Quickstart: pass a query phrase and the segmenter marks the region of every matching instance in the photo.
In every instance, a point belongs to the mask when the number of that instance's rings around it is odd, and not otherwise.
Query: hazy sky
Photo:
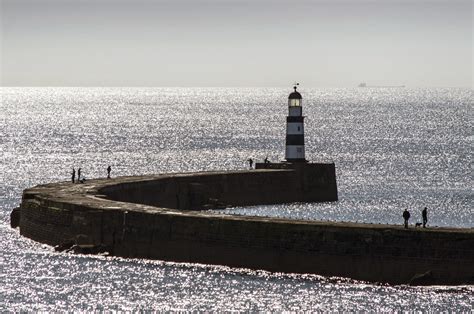
[[[222,0],[218,1],[182,0],[159,1],[65,0],[1,0],[1,85],[6,86],[287,86],[296,80],[309,87],[354,86],[362,82],[373,85],[402,84],[412,87],[437,86],[472,86],[473,65],[472,0],[407,1],[395,0],[272,1],[268,0],[238,1]]]

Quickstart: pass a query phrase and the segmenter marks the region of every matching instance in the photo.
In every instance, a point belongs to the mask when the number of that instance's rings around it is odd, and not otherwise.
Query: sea
[[[427,287],[395,286],[307,274],[275,273],[222,266],[58,253],[51,247],[20,236],[19,230],[10,228],[10,211],[20,203],[23,189],[44,183],[69,180],[72,168],[81,168],[86,178],[105,177],[108,164],[112,167],[112,176],[201,171],[248,169],[248,158],[260,163],[266,157],[273,162],[284,160],[287,102],[290,88],[17,88],[1,87],[0,95],[0,311],[136,311],[140,310],[183,311],[393,311],[468,312],[474,311],[474,286],[435,286]],[[314,162],[335,162],[340,201],[332,203],[301,203],[224,209],[221,214],[283,217],[294,219],[362,222],[368,224],[403,224],[402,213],[406,207],[411,213],[410,225],[421,221],[421,209],[428,207],[428,227],[474,228],[473,195],[472,189],[473,89],[447,88],[418,89],[406,88],[302,88],[306,158]]]

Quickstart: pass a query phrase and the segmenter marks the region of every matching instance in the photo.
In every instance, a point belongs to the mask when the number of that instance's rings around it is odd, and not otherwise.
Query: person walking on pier
[[[426,228],[426,225],[428,221],[427,214],[427,207],[425,207],[422,211],[423,229],[424,228]]]
[[[408,209],[404,209],[406,210],[403,213],[404,223],[404,227],[407,228],[408,228],[408,221],[410,217],[410,213],[409,213]]]
[[[107,168],[107,179],[110,179],[111,177],[110,178],[111,168],[110,164]]]
[[[253,162],[252,158],[249,158],[248,161],[250,169],[254,168],[253,167]]]
[[[76,171],[74,167],[73,166],[71,174],[72,178],[71,176],[72,182],[72,183],[76,183],[75,182]]]
[[[80,181],[81,179],[81,168],[78,168],[77,174],[78,174],[77,180]]]

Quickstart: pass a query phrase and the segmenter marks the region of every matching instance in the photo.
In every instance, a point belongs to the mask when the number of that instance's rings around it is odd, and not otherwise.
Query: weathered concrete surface
[[[91,245],[106,247],[115,256],[149,258],[176,261],[216,264],[284,272],[311,273],[395,284],[409,283],[414,276],[429,273],[429,279],[420,281],[425,284],[474,284],[474,230],[442,228],[432,229],[405,229],[399,226],[320,222],[257,217],[223,215],[198,210],[214,206],[263,204],[290,201],[293,193],[303,197],[299,190],[303,186],[295,180],[293,170],[262,170],[236,172],[208,172],[188,174],[175,174],[96,180],[91,180],[84,184],[58,183],[44,185],[25,190],[20,208],[20,234],[54,246],[78,237],[89,240]],[[284,190],[279,185],[289,179]]]

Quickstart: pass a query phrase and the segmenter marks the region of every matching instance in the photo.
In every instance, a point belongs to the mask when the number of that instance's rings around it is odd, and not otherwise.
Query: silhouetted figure
[[[428,221],[427,212],[427,207],[425,207],[422,211],[423,227],[424,228],[425,228]]]
[[[79,182],[81,179],[81,168],[79,168],[77,172],[78,176],[78,178],[77,178]]]
[[[270,163],[268,159],[268,157],[269,156],[265,157],[264,162],[266,164]]]
[[[111,168],[110,164],[107,168],[107,178],[110,179]]]
[[[405,228],[408,228],[408,221],[410,217],[410,214],[408,210],[406,208],[404,212],[403,211],[404,224]]]
[[[250,157],[248,160],[248,161],[250,169],[254,168],[253,167],[253,161]]]
[[[71,180],[72,178],[72,183],[75,183],[76,172],[75,168],[72,168],[71,177],[72,175]]]

